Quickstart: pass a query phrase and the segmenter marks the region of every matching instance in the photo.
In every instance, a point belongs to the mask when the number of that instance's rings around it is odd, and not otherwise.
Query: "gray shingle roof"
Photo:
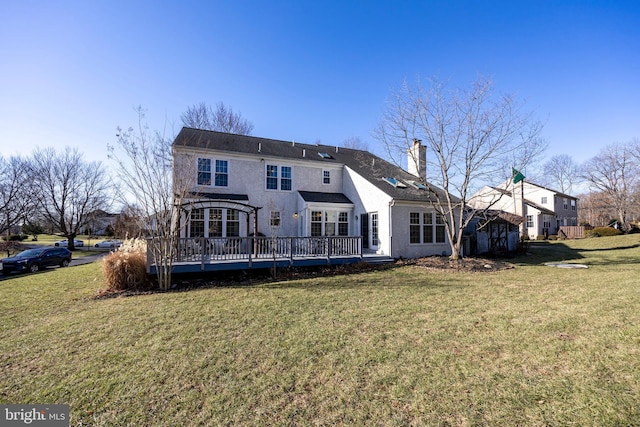
[[[304,201],[308,202],[327,203],[333,203],[352,204],[351,200],[348,197],[341,193],[328,193],[320,192],[302,191],[298,191]]]
[[[366,151],[333,146],[305,144],[250,136],[189,128],[184,127],[173,142],[173,147],[188,147],[275,157],[320,163],[343,164],[355,171],[385,193],[397,200],[414,201],[428,201],[428,191],[408,185],[404,188],[395,187],[384,179],[390,177],[406,181],[415,181],[416,177],[399,167],[377,156]],[[443,194],[443,190],[433,187],[434,191]],[[320,155],[326,152],[330,157]]]

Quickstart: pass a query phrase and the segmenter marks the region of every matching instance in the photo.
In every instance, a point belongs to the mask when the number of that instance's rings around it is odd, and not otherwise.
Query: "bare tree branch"
[[[626,231],[630,229],[629,215],[635,205],[640,181],[640,164],[637,149],[637,143],[635,140],[629,143],[623,144],[618,143],[607,146],[597,155],[584,164],[582,176],[591,186],[595,190],[603,193],[615,210],[623,230]]]
[[[545,178],[545,184],[556,189],[565,194],[571,194],[574,185],[579,183],[581,179],[581,175],[580,168],[569,155],[563,154],[551,157],[543,166],[543,173]]]
[[[90,212],[99,209],[106,209],[110,204],[110,184],[100,162],[85,162],[81,153],[76,149],[67,148],[61,153],[52,148],[35,150],[29,163],[32,186],[32,194],[45,221],[52,223],[68,240],[68,246],[71,250],[75,249],[73,241],[87,223]]]
[[[130,128],[125,131],[118,127],[117,144],[109,147],[109,158],[117,164],[117,176],[121,184],[121,197],[124,205],[134,204],[144,213],[137,216],[140,230],[145,230],[148,236],[148,250],[157,268],[157,277],[160,288],[166,290],[171,286],[171,275],[179,233],[177,216],[179,208],[190,194],[196,174],[195,167],[191,164],[173,165],[171,142],[174,137],[158,132],[152,133],[146,123],[143,109],[137,108],[138,124],[136,129]]]
[[[0,157],[0,234],[5,233],[10,234],[11,228],[19,223],[24,217],[33,204],[29,189],[30,180],[27,174],[27,164],[25,160],[19,157],[11,157],[6,160]]]
[[[399,90],[393,93],[375,134],[386,148],[389,155],[397,165],[402,165],[405,154],[409,152],[416,139],[422,141],[427,148],[426,177],[423,183],[432,191],[431,206],[444,217],[453,258],[458,258],[461,247],[463,230],[472,219],[473,213],[468,203],[473,194],[486,184],[502,182],[511,175],[511,167],[522,169],[545,148],[546,144],[540,137],[542,125],[532,119],[532,114],[523,110],[513,96],[498,95],[494,93],[492,81],[480,78],[467,89],[449,89],[447,85],[433,78],[425,89],[420,80],[413,86],[405,81]],[[413,158],[409,155],[408,162],[416,164],[424,159]]]
[[[253,129],[253,124],[242,117],[241,113],[235,113],[231,107],[227,107],[221,101],[216,105],[215,109],[203,102],[202,103],[191,106],[180,116],[184,126],[193,128],[218,131],[243,135],[250,135]]]

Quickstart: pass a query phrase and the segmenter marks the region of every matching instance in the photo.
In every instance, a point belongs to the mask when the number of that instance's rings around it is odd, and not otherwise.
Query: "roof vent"
[[[302,157],[306,157],[306,149],[303,148],[302,153]]]
[[[258,151],[260,154],[261,150],[261,142],[259,142],[258,147]]]

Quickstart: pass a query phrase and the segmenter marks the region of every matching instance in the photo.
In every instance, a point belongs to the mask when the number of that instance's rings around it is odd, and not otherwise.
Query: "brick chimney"
[[[408,172],[426,181],[426,147],[422,145],[421,140],[414,138],[413,141],[413,145],[409,148],[407,152],[408,166]]]

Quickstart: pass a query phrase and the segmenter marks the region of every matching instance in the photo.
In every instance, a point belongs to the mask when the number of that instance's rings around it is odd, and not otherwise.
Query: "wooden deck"
[[[173,264],[173,273],[206,272],[251,269],[267,269],[275,266],[279,268],[297,266],[333,265],[363,262],[378,263],[392,261],[390,257],[363,253],[361,237],[344,237],[340,236],[322,237],[261,237],[203,238],[184,238],[179,240],[177,254]],[[150,262],[151,258],[148,254],[147,272],[154,275],[157,268]]]

